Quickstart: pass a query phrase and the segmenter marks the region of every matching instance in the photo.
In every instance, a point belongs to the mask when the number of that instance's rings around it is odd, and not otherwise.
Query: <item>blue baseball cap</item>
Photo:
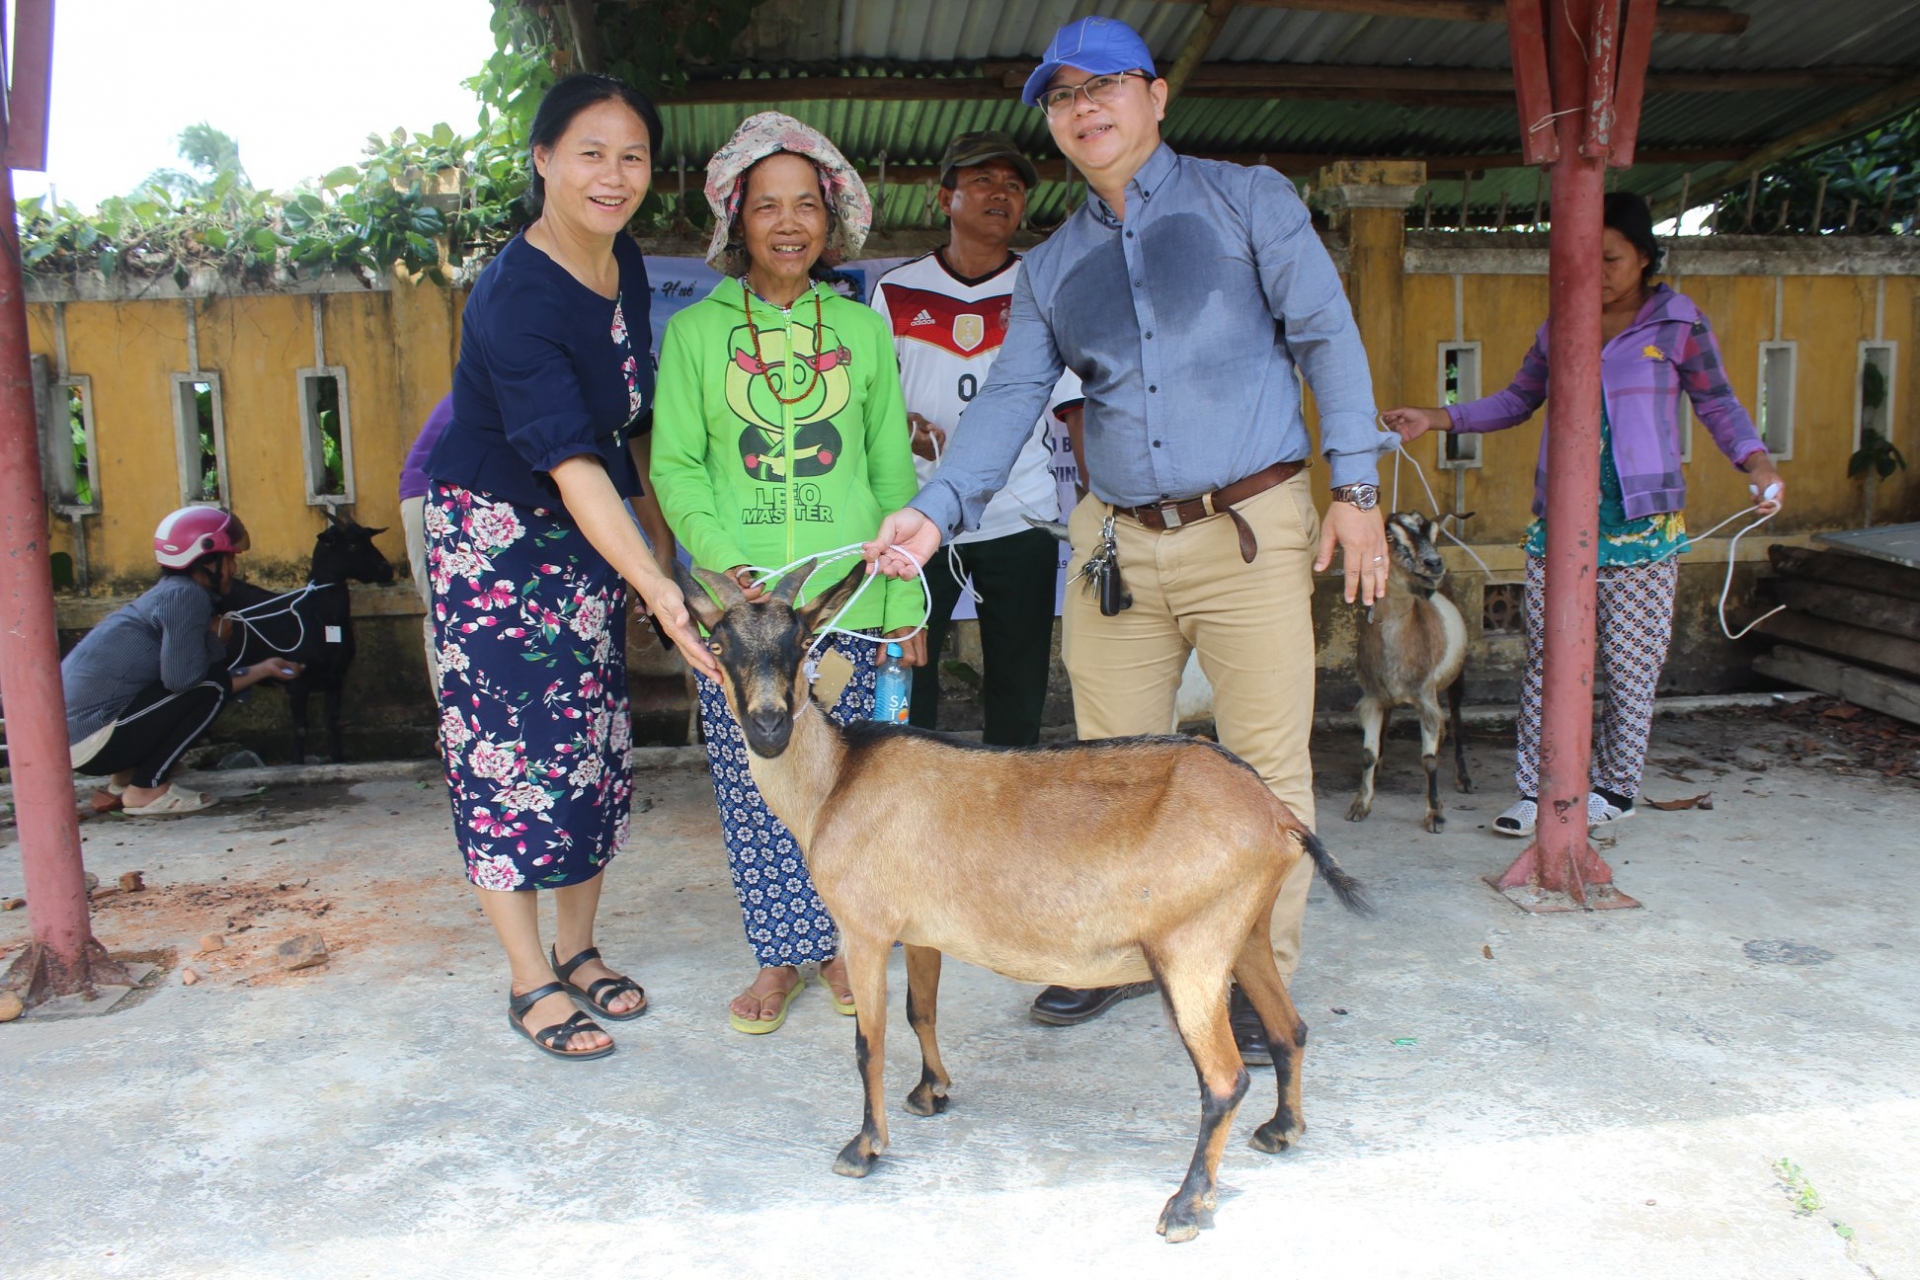
[[[1137,32],[1124,22],[1109,17],[1091,16],[1067,24],[1058,31],[1046,50],[1039,66],[1026,82],[1022,92],[1022,102],[1031,107],[1038,106],[1039,98],[1056,72],[1063,66],[1070,66],[1095,75],[1112,74],[1139,69],[1158,77],[1149,49]]]

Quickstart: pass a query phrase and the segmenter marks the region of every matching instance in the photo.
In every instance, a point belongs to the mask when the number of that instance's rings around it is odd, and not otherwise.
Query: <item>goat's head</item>
[[[752,753],[767,759],[779,757],[788,745],[795,716],[805,709],[811,692],[804,669],[807,647],[814,633],[838,612],[866,576],[865,562],[857,562],[843,579],[797,609],[792,604],[815,567],[811,560],[789,573],[759,601],[748,601],[740,585],[730,576],[694,567],[691,579],[677,564],[675,574],[693,616],[709,634],[709,646],[720,663],[724,695]]]
[[[1446,566],[1435,542],[1440,526],[1419,512],[1399,512],[1388,517],[1385,525],[1392,570],[1396,575],[1403,575],[1415,589],[1429,593],[1438,586],[1446,573]]]
[[[328,525],[316,537],[311,577],[318,582],[357,581],[380,584],[391,583],[394,576],[393,566],[372,542],[373,538],[387,530],[383,527],[367,529],[353,520],[328,511]]]

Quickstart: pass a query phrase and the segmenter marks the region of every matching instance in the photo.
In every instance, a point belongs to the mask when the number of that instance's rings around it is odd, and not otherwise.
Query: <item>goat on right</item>
[[[1462,793],[1472,791],[1461,729],[1461,705],[1467,633],[1463,617],[1443,586],[1447,569],[1434,540],[1439,525],[1416,511],[1391,514],[1385,526],[1391,563],[1387,595],[1375,601],[1358,629],[1356,668],[1362,695],[1355,712],[1363,734],[1361,785],[1347,813],[1348,821],[1360,822],[1368,817],[1374,797],[1374,779],[1390,714],[1396,706],[1414,706],[1421,720],[1423,764],[1427,782],[1427,808],[1422,825],[1427,832],[1440,833],[1446,824],[1437,784],[1437,757],[1447,732],[1438,697],[1446,690],[1454,745],[1456,786]]]

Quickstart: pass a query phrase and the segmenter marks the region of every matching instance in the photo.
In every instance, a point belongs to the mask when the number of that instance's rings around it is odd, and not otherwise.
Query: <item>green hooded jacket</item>
[[[651,480],[668,523],[701,568],[722,572],[743,564],[770,570],[874,536],[883,514],[902,508],[918,491],[892,334],[878,313],[816,282],[786,313],[750,294],[741,279],[729,278],[671,319],[662,339],[652,433]],[[840,627],[889,631],[921,622],[925,602],[919,582],[888,579],[867,589],[839,622]],[[857,562],[850,557],[822,567],[801,594],[804,601],[840,580]]]

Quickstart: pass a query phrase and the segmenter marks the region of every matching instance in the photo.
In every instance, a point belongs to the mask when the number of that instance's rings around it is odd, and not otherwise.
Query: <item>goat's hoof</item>
[[[1458,775],[1456,779],[1456,790],[1463,794],[1472,794],[1475,789],[1472,780],[1464,775]]]
[[[1345,818],[1350,822],[1360,822],[1366,820],[1370,813],[1370,804],[1357,799],[1351,804]]]
[[[1255,1129],[1249,1140],[1249,1144],[1253,1149],[1268,1154],[1279,1154],[1298,1144],[1305,1131],[1305,1125],[1296,1123],[1281,1126],[1275,1121],[1270,1121]]]
[[[918,1116],[928,1117],[944,1113],[948,1109],[949,1099],[947,1095],[935,1092],[927,1086],[918,1086],[908,1094],[904,1104],[907,1111]]]
[[[1427,832],[1438,834],[1444,832],[1445,822],[1444,815],[1438,812],[1428,812],[1423,819],[1422,826]]]
[[[843,1177],[862,1178],[870,1173],[877,1161],[877,1154],[863,1150],[863,1137],[855,1137],[837,1156],[832,1170]]]
[[[1202,1226],[1201,1217],[1203,1210],[1197,1199],[1191,1199],[1177,1193],[1163,1209],[1156,1225],[1156,1232],[1164,1236],[1169,1244],[1189,1241],[1197,1237]]]

